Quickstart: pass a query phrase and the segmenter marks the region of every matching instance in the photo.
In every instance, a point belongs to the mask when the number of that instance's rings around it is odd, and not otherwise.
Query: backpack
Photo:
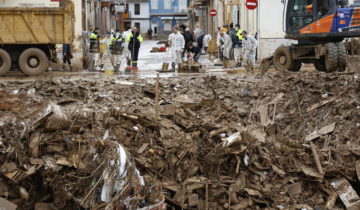
[[[117,54],[122,54],[124,46],[123,45],[123,40],[120,36],[119,39],[115,39],[112,44],[112,53]]]

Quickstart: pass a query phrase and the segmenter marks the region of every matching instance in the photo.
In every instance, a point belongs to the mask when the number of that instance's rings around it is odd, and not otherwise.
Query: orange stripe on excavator
[[[355,8],[353,14],[352,13],[352,17],[351,21],[350,26],[356,26],[360,25],[360,8]]]
[[[300,32],[301,34],[314,33],[327,33],[331,31],[331,29],[333,22],[334,18],[334,14],[332,14],[330,15],[325,17],[310,24],[301,29]]]

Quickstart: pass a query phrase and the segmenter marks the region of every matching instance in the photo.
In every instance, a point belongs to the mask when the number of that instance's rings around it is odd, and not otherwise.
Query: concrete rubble
[[[354,73],[331,74],[319,73],[294,73],[280,72],[254,79],[234,76],[213,76],[161,79],[158,98],[155,80],[145,79],[76,80],[0,82],[0,204],[8,205],[10,209],[38,209],[180,209],[359,209],[360,184],[359,180],[360,132],[360,76]]]

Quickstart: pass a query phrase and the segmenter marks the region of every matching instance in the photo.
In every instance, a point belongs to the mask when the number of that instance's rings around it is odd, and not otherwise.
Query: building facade
[[[127,3],[127,16],[124,20],[124,24],[125,28],[129,28],[133,26],[136,26],[140,31],[140,33],[146,33],[150,27],[150,12],[149,1],[147,0],[128,0]]]
[[[155,35],[166,35],[171,33],[172,29],[176,25],[184,25],[189,26],[188,11],[188,0],[150,0],[150,22],[152,30]]]

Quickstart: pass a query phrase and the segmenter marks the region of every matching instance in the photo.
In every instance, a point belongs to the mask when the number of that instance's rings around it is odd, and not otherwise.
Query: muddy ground
[[[0,204],[16,205],[21,209],[199,209],[359,209],[360,141],[360,75],[352,73],[334,74],[300,72],[296,73],[273,73],[252,77],[232,75],[161,78],[157,86],[156,79],[122,78],[60,80],[0,81]]]

